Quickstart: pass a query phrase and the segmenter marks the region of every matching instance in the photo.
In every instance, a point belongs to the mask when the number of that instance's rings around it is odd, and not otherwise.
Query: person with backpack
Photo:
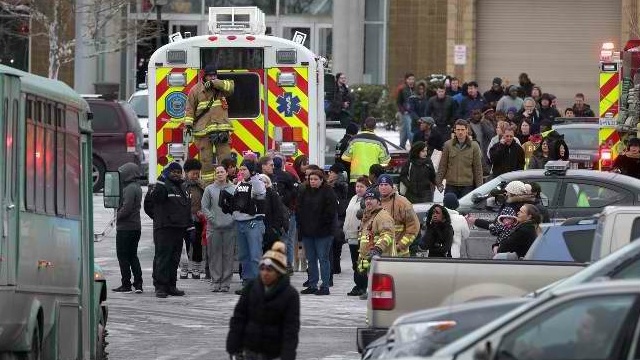
[[[201,212],[201,202],[204,191],[204,186],[200,180],[200,172],[202,168],[202,164],[198,159],[190,158],[185,161],[184,166],[184,171],[186,175],[186,179],[184,183],[184,190],[188,193],[191,200],[191,217],[194,225],[194,229],[186,233],[184,239],[186,256],[181,257],[180,268],[180,279],[186,279],[191,275],[192,279],[200,279],[200,275],[203,271],[202,267],[203,253],[202,244],[201,240],[203,231],[203,225],[200,220],[199,216]]]
[[[143,293],[143,286],[142,272],[137,253],[138,245],[141,234],[140,206],[142,199],[142,191],[138,181],[141,176],[139,166],[133,163],[127,163],[118,168],[123,186],[121,203],[117,211],[116,236],[116,251],[121,274],[121,286],[117,288],[111,289],[115,292],[126,293],[132,293],[132,285],[136,293]],[[131,276],[133,272],[133,285],[131,282]]]
[[[215,171],[215,181],[206,187],[202,199],[202,210],[207,220],[206,233],[207,239],[207,255],[211,277],[210,291],[215,292],[229,292],[233,272],[234,252],[236,244],[236,230],[231,212],[226,213],[220,205],[221,201],[221,193],[225,193],[232,197],[236,187],[227,178],[228,174],[224,166],[218,165]]]
[[[184,296],[185,292],[176,288],[177,275],[184,234],[190,228],[194,228],[191,216],[191,202],[189,193],[184,190],[183,183],[183,170],[181,165],[175,161],[166,166],[149,196],[152,203],[152,209],[149,209],[153,216],[153,234],[155,247],[154,266],[154,285],[156,289],[156,297],[165,299],[168,295],[175,296]],[[147,205],[144,210],[147,211]]]

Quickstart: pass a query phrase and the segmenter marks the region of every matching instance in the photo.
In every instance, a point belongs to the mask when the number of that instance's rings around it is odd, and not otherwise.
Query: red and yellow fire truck
[[[249,152],[262,156],[270,151],[277,151],[289,157],[294,157],[303,154],[309,157],[310,162],[323,166],[325,157],[324,60],[302,45],[303,41],[296,41],[265,35],[264,15],[257,7],[210,7],[209,12],[209,35],[182,38],[181,34],[170,35],[170,43],[155,51],[150,59],[148,70],[149,106],[149,180],[152,184],[164,166],[171,161],[197,156],[197,148],[183,136],[183,126],[187,97],[190,90],[202,77],[202,69],[209,64],[217,65],[219,79],[232,79],[235,83],[234,94],[227,99],[233,127],[231,138],[232,155],[239,161]]]

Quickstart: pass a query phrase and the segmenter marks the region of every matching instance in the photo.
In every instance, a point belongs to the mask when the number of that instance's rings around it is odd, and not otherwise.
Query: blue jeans
[[[287,267],[293,267],[294,259],[294,247],[297,237],[296,229],[297,231],[295,213],[294,215],[292,211],[292,214],[289,219],[289,227],[286,234],[283,235],[283,239],[285,243],[286,247]]]
[[[410,144],[412,139],[411,126],[411,116],[407,113],[408,114],[403,114],[401,118],[400,131],[400,142],[399,146],[404,149],[405,149],[406,143],[408,140]]]
[[[308,263],[309,279],[309,288],[318,288],[319,275],[318,274],[318,263],[319,261],[320,275],[322,282],[321,287],[328,288],[331,274],[331,268],[329,259],[333,237],[334,236],[320,237],[304,237],[303,235],[302,239]]]
[[[257,278],[259,271],[258,269],[262,254],[262,241],[265,230],[263,219],[253,219],[255,220],[243,221],[236,221],[238,253],[239,260],[242,265],[242,276],[243,282]]]

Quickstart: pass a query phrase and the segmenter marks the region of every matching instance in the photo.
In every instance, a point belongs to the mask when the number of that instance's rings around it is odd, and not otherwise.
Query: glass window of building
[[[366,0],[365,5],[364,50],[364,70],[363,83],[380,84],[385,82],[384,72],[385,73],[386,45],[387,0]]]
[[[333,0],[280,0],[280,7],[279,11],[280,15],[296,15],[300,14],[307,15],[331,15],[333,7]]]
[[[163,13],[170,14],[202,14],[203,10],[203,5],[202,7],[203,0],[168,0],[168,4],[166,6],[162,6],[161,11]],[[156,10],[152,8],[154,0],[139,0],[135,2],[137,6],[133,6],[131,11],[134,12],[147,13]]]
[[[205,0],[205,9],[211,6],[219,7],[242,6],[255,6],[259,8],[267,15],[276,15],[276,1],[272,0]],[[208,14],[208,10],[206,10],[204,14]]]

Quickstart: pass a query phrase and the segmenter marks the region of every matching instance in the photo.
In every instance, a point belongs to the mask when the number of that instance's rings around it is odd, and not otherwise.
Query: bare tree
[[[33,0],[29,3],[25,0],[0,0],[0,9],[17,19],[31,20],[31,31],[28,36],[35,37],[45,36],[48,41],[49,58],[48,77],[56,80],[61,66],[74,60],[74,49],[77,41],[83,41],[91,48],[86,57],[93,57],[106,53],[123,50],[127,46],[137,41],[142,41],[154,36],[155,27],[150,22],[130,20],[126,18],[127,10],[130,5],[131,0],[88,0],[84,6],[76,7],[76,0]],[[81,32],[73,31],[76,14],[84,14],[88,20]]]

